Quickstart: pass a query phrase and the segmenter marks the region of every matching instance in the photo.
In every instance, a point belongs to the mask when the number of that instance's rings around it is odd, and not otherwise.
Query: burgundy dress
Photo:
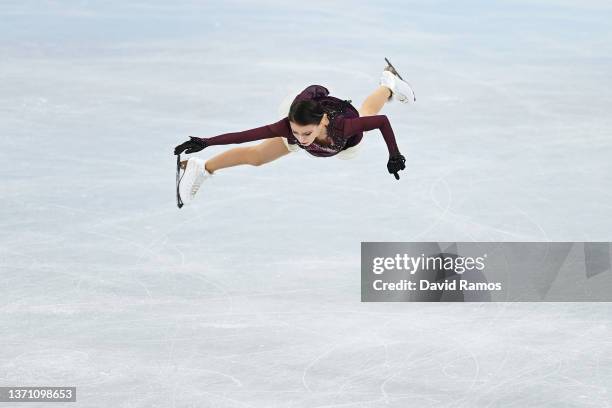
[[[380,129],[388,149],[390,156],[400,154],[391,125],[386,115],[380,115],[360,117],[358,111],[351,105],[350,101],[339,99],[329,95],[329,91],[325,87],[318,85],[311,85],[298,95],[295,100],[311,99],[320,102],[329,119],[328,131],[329,145],[320,144],[316,139],[308,146],[301,146],[293,135],[288,117],[286,117],[275,123],[244,131],[224,134],[212,137],[200,138],[206,141],[207,145],[222,145],[247,142],[276,137],[283,137],[287,139],[287,143],[298,146],[312,155],[320,157],[327,157],[336,155],[341,151],[356,145],[361,141],[364,131]]]

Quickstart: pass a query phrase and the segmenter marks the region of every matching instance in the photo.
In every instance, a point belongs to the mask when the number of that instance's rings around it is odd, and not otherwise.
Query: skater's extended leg
[[[236,147],[212,157],[207,160],[205,164],[205,168],[210,174],[220,169],[241,165],[248,165],[259,166],[272,161],[289,153],[289,151],[285,145],[281,137],[274,137],[276,138],[267,139],[257,145],[253,146]]]
[[[370,116],[377,115],[380,111],[391,95],[391,92],[389,88],[381,85],[372,93],[368,96],[361,106],[359,110],[360,116]]]
[[[213,157],[206,161],[196,157],[189,158],[189,160],[180,162],[184,170],[178,185],[178,193],[183,204],[187,204],[194,199],[203,182],[207,179],[211,177],[213,173],[220,169],[234,166],[247,164],[255,166],[259,166],[290,153],[281,136],[274,138],[268,139],[255,146],[236,147]]]

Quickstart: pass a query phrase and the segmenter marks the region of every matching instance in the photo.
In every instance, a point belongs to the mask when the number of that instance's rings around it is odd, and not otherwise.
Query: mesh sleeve
[[[351,119],[344,119],[343,135],[347,137],[360,132],[367,131],[375,129],[379,129],[387,146],[390,156],[392,156],[400,154],[396,141],[394,133],[389,120],[386,115],[377,115],[373,116],[368,116]]]
[[[287,137],[289,130],[288,119],[285,118],[275,123],[247,130],[238,132],[227,133],[211,137],[207,137],[199,138],[207,143],[208,146],[219,145],[236,144],[271,138],[281,136]]]

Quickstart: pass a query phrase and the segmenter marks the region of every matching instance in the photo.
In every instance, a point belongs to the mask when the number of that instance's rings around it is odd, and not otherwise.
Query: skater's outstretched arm
[[[200,139],[205,140],[208,146],[217,145],[221,145],[243,143],[275,137],[287,134],[283,129],[286,119],[281,120],[281,121],[271,124],[243,131],[223,134],[211,137],[201,138]]]
[[[392,127],[386,115],[377,115],[373,116],[369,116],[350,119],[345,119],[343,133],[347,137],[363,131],[367,131],[375,129],[379,129],[381,132],[388,149],[390,157],[396,156],[400,154],[396,141]]]
[[[257,140],[267,139],[279,136],[287,137],[290,132],[289,119],[285,118],[275,123],[243,131],[223,134],[211,137],[197,137],[191,136],[190,140],[180,145],[175,148],[175,154],[179,154],[183,152],[192,153],[199,151],[209,146],[218,145],[222,145],[251,142]]]
[[[405,157],[399,151],[391,125],[386,115],[377,115],[373,116],[369,116],[352,119],[344,119],[343,135],[348,136],[364,131],[376,129],[380,129],[388,149],[389,153],[389,160],[387,164],[388,173],[393,174],[398,181],[400,178],[398,172],[405,169]]]

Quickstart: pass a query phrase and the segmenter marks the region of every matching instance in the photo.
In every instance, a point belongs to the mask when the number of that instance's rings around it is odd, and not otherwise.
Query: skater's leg
[[[236,147],[215,156],[207,160],[205,166],[208,172],[213,173],[219,169],[241,165],[247,165],[259,166],[272,161],[289,153],[289,151],[285,145],[281,137],[274,137],[276,138],[267,139],[255,146]]]
[[[359,110],[360,116],[370,116],[377,115],[380,111],[389,98],[391,94],[391,92],[389,88],[381,85],[365,99]]]

